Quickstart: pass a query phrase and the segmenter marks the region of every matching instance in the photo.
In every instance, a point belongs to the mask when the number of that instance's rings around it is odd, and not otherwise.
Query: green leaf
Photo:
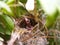
[[[56,40],[58,45],[60,45],[60,38],[57,38]]]
[[[27,0],[19,0],[21,3],[26,4]]]
[[[59,12],[60,15],[60,0],[57,0],[57,8]]]
[[[55,44],[54,39],[55,38],[50,38],[49,40],[48,38],[49,44],[50,45],[54,45]]]
[[[13,21],[9,16],[5,15],[0,15],[0,21],[4,24],[5,28],[5,33],[10,34],[14,28],[14,22]]]
[[[8,0],[0,0],[1,1],[6,2]]]
[[[8,5],[4,2],[0,1],[0,8],[2,12],[11,16],[13,16],[13,13]]]
[[[18,8],[17,6],[17,10],[16,8],[18,16],[21,17],[21,15],[23,15],[27,13],[28,12],[24,7],[20,6]]]
[[[0,37],[3,39],[0,39],[2,41],[8,41],[10,39],[10,35],[5,34],[1,34],[0,32]]]
[[[59,14],[58,15],[57,4],[57,0],[39,0],[40,3],[42,8],[47,16],[45,25],[49,28],[49,27],[53,27],[52,26],[56,20],[56,19]]]
[[[4,33],[5,30],[1,24],[0,25],[0,33]]]
[[[51,1],[53,0],[39,0],[40,3],[42,8],[46,14],[50,15],[56,12],[56,0]]]
[[[5,3],[10,4],[15,1],[13,0],[9,0]]]
[[[36,0],[37,4],[36,2],[37,8],[38,11],[41,7],[39,0]]]
[[[17,6],[15,11],[15,8],[12,7],[13,12],[14,12],[16,17],[20,17],[25,14],[29,12],[22,6]],[[16,10],[16,14],[15,12]]]
[[[51,15],[47,15],[46,22],[46,24],[45,24],[48,28],[52,27],[57,18],[59,14],[58,15],[58,11],[56,12],[55,13]]]
[[[3,36],[5,36],[4,40],[7,41],[9,40],[11,36],[6,34]]]

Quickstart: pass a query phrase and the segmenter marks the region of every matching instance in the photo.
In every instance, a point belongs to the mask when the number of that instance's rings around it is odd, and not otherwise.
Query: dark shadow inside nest
[[[36,19],[31,18],[27,18],[26,16],[26,18],[28,21],[25,20],[25,18],[21,19],[22,20],[19,24],[20,29],[21,28],[23,28],[30,30],[32,29],[30,28],[32,28],[38,23],[34,20]],[[27,27],[28,27],[29,28],[27,28]]]

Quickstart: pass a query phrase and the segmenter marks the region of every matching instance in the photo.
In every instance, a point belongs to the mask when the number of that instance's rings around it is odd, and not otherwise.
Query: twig
[[[38,31],[36,32],[32,35],[31,35],[28,37],[22,40],[22,42],[26,41],[36,35],[40,33],[40,31],[42,35],[43,34],[40,30],[44,29],[43,28],[43,27]],[[35,30],[35,29],[34,28],[34,30]]]

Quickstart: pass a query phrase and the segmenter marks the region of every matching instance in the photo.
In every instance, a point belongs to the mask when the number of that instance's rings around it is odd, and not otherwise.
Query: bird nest
[[[41,18],[36,19],[39,21],[36,21],[34,16],[32,15],[28,15],[24,16],[20,17],[22,18],[16,19],[15,27],[16,25],[15,31],[20,32],[20,36],[18,40],[22,41],[23,42],[24,42],[34,37],[37,37],[39,34],[40,38],[42,36],[46,36],[47,34],[47,29],[44,25],[40,19]],[[17,28],[17,29],[16,30],[16,28]]]

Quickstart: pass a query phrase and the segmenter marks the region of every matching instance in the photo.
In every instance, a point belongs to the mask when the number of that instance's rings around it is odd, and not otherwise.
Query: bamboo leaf
[[[11,16],[13,16],[13,13],[10,8],[5,2],[1,1],[0,2],[0,8],[2,12]]]
[[[19,0],[21,3],[26,4],[27,0]]]
[[[9,0],[5,3],[10,4],[14,3],[14,0]]]
[[[42,8],[46,14],[47,16],[46,20],[46,24],[44,24],[48,27],[51,27],[54,23],[58,15],[57,4],[57,0],[39,0],[40,3]]]
[[[16,9],[15,17],[16,15],[16,17],[20,17],[25,14],[29,12],[22,6],[17,6]],[[15,8],[11,7],[13,8],[11,8],[14,13],[15,9]]]
[[[0,21],[4,24],[5,28],[5,33],[10,34],[14,28],[14,22],[13,21],[9,16],[5,15],[0,15]]]
[[[36,0],[37,9],[38,11],[41,7],[39,0]]]
[[[4,33],[5,30],[1,24],[0,25],[0,33]]]

